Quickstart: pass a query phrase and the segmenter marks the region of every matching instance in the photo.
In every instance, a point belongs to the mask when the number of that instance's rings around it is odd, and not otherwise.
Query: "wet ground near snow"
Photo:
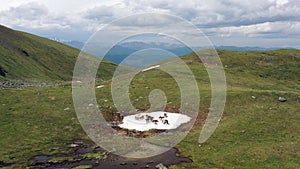
[[[41,168],[48,169],[67,168],[71,168],[79,166],[86,166],[87,168],[102,169],[133,169],[150,168],[154,168],[160,163],[166,166],[174,165],[182,163],[190,163],[193,161],[189,158],[185,157],[177,157],[178,150],[176,148],[172,148],[168,151],[162,154],[153,157],[141,159],[131,159],[111,154],[109,154],[98,147],[93,147],[83,144],[78,144],[78,147],[74,147],[74,152],[69,154],[58,154],[50,156],[44,155],[34,157],[31,159],[33,162],[29,168]],[[90,157],[85,154],[95,154],[93,155],[99,154],[102,158],[96,157]],[[58,158],[64,159],[62,160],[54,161]]]

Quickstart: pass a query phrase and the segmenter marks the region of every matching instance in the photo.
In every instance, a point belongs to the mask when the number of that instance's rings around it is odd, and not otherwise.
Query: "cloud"
[[[263,1],[259,0],[244,1],[238,0],[211,0],[207,1],[199,0],[191,0],[187,1],[177,0],[119,0],[95,2],[91,0],[79,10],[68,10],[73,5],[62,7],[61,5],[59,11],[56,10],[54,0],[49,1],[45,0],[45,4],[41,1],[19,5],[0,12],[0,23],[15,28],[23,28],[32,32],[50,31],[70,34],[70,38],[73,38],[76,31],[80,34],[91,34],[100,28],[116,19],[139,13],[150,12],[156,12],[169,14],[179,16],[189,21],[197,26],[210,36],[223,37],[258,37],[273,38],[277,37],[284,38],[291,38],[299,36],[300,10],[300,0],[267,0]],[[120,26],[147,26],[151,23],[155,22],[157,27],[171,23],[164,18],[154,18],[149,19],[143,19],[136,21],[125,20]],[[76,9],[80,9],[81,2],[76,2]],[[136,25],[129,25],[134,22]],[[66,12],[62,12],[65,7]]]
[[[241,26],[234,26],[218,28],[211,30],[211,32],[218,32],[219,36],[226,37],[241,37],[245,36],[250,37],[269,37],[267,38],[289,37],[295,38],[300,37],[300,23],[298,22],[280,21],[278,22],[268,22],[257,24]]]
[[[67,15],[67,16],[62,13],[54,18],[54,12],[50,11],[43,5],[36,3],[28,3],[17,7],[11,8],[7,11],[1,12],[1,21],[6,20],[12,22],[15,20],[22,22],[23,21],[32,21],[37,20],[41,25],[48,24],[56,27],[60,25],[63,27],[67,25],[66,23],[69,22],[74,24],[74,20],[78,20],[76,24],[81,22],[82,24],[88,23],[89,26],[94,25],[99,25],[109,23],[115,19],[134,14],[144,12],[157,12],[178,15],[200,27],[206,28],[251,25],[268,22],[289,21],[300,21],[300,2],[297,0],[268,0],[264,1],[258,0],[247,1],[233,0],[215,0],[205,1],[195,0],[191,1],[173,0],[168,0],[164,1],[158,0],[154,0],[150,1],[146,0],[125,0],[118,3],[105,3],[91,7],[84,11]],[[76,15],[77,19],[75,19],[72,15]],[[61,21],[66,24],[58,23]],[[52,23],[56,20],[56,24]],[[39,27],[34,24],[33,26]]]
[[[62,16],[55,16],[54,14],[50,13],[47,7],[41,4],[37,3],[27,3],[21,5],[17,7],[12,7],[7,10],[3,11],[0,12],[0,20],[2,24],[8,25],[12,27],[22,27],[34,29],[51,29],[55,28],[60,29],[69,27],[68,23],[68,19]]]
[[[247,1],[233,0],[221,0],[199,1],[196,0],[192,1],[172,0],[166,1],[162,1],[156,0],[152,1],[142,0],[134,0],[135,4],[141,4],[166,11],[172,14],[178,15],[190,21],[199,26],[204,27],[218,27],[234,25],[235,26],[248,25],[261,23],[266,22],[287,21],[285,20],[294,21],[299,21],[300,7],[300,2],[297,0],[269,0],[264,1],[258,0]]]

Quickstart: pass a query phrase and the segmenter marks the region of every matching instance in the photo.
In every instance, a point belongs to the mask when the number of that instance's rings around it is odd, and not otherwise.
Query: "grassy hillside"
[[[280,50],[265,52],[238,52],[219,50],[219,54],[225,67],[228,88],[225,109],[220,125],[212,136],[206,143],[199,145],[198,140],[199,134],[210,106],[210,89],[209,80],[203,64],[192,54],[182,57],[195,74],[201,95],[200,113],[195,126],[185,139],[177,146],[180,151],[179,155],[189,157],[193,160],[193,163],[180,164],[169,168],[176,169],[191,168],[195,169],[202,168],[273,168],[277,169],[286,168],[298,168],[300,164],[300,146],[299,142],[300,136],[300,116],[299,112],[300,92],[300,50]],[[39,88],[10,89],[0,90],[0,142],[0,163],[14,163],[9,168],[24,168],[33,164],[32,156],[40,155],[49,155],[72,152],[74,150],[68,146],[75,139],[84,140],[88,139],[82,130],[78,121],[72,105],[71,86],[62,86]],[[161,89],[165,91],[168,98],[167,111],[177,111],[180,105],[180,95],[178,87],[169,75],[159,70],[152,70],[136,75],[130,86],[130,96],[132,103],[137,109],[144,110],[150,107],[148,96],[153,89]],[[112,100],[110,86],[105,83],[105,87],[96,90],[97,99],[98,103],[108,119],[111,117],[111,113],[116,111]],[[287,102],[278,102],[278,96],[287,98]]]
[[[271,51],[259,52],[251,51],[253,52],[239,52],[235,51],[217,50],[220,57],[226,72],[226,76],[229,89],[234,88],[262,89],[269,90],[300,90],[299,86],[300,80],[300,51],[298,50],[284,49]],[[181,57],[186,60],[192,60],[196,61],[198,59],[194,53]]]
[[[4,71],[7,77],[0,76],[0,80],[8,79],[10,80],[14,79],[19,80],[35,80],[58,81],[62,81],[71,80],[72,78],[74,66],[78,55],[80,51],[76,49],[63,44],[23,32],[15,31],[0,25],[0,69]],[[104,61],[104,66],[106,71],[97,73],[103,79],[107,79],[107,76],[111,76],[109,73],[117,66],[109,62]]]
[[[223,117],[218,128],[211,138],[204,145],[196,145],[202,125],[197,126],[194,130],[178,147],[182,151],[181,155],[192,157],[194,163],[190,164],[183,164],[171,167],[172,169],[183,168],[279,168],[296,168],[300,165],[299,140],[300,136],[299,129],[300,116],[299,112],[300,92],[300,50],[280,50],[264,52],[238,52],[219,50],[218,52],[225,67],[228,88],[227,95],[227,100]],[[277,101],[280,96],[289,99],[284,103]],[[196,58],[193,53],[184,58],[188,60]],[[208,106],[199,111],[206,113],[204,112]],[[204,96],[203,102],[207,102]]]

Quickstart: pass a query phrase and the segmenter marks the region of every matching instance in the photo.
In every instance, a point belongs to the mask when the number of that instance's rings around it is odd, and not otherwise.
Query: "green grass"
[[[198,62],[193,54],[183,57],[194,73],[199,87],[201,97],[200,114],[195,126],[185,139],[177,146],[180,151],[179,155],[193,158],[193,163],[181,164],[170,167],[174,169],[183,168],[268,168],[298,168],[300,164],[300,132],[300,116],[299,112],[300,90],[300,60],[300,52],[296,50],[281,50],[265,52],[235,52],[219,50],[223,64],[228,66],[225,70],[228,88],[225,110],[219,126],[210,139],[199,147],[198,139],[199,134],[210,105],[210,85],[204,66]],[[72,151],[68,146],[73,139],[88,139],[86,135],[81,128],[73,108],[70,85],[40,88],[8,89],[0,90],[0,148],[0,161],[7,163],[16,163],[10,168],[24,168],[31,163],[27,161],[34,156],[44,154],[49,155]],[[177,85],[169,75],[159,70],[152,70],[136,76],[130,84],[130,97],[134,106],[139,109],[145,110],[150,106],[148,96],[152,90],[158,88],[165,91],[168,99],[167,105],[170,110],[174,110],[180,106],[180,95]],[[109,83],[105,81],[106,87],[96,90],[97,100],[102,111],[109,117],[109,113],[117,111],[113,105]],[[279,96],[285,97],[289,101],[282,103],[278,101]],[[95,157],[93,153],[88,157]],[[115,69],[112,65],[111,70]]]
[[[72,139],[81,138],[86,138],[78,122],[72,106],[71,93],[70,86],[66,87],[59,86],[61,87],[39,88],[13,89],[6,89],[0,90],[1,95],[0,112],[0,122],[1,126],[0,131],[1,135],[0,140],[0,161],[11,162],[17,162],[16,167],[26,165],[28,160],[35,155],[44,154],[54,154],[60,152],[67,152],[69,149],[67,145],[70,144]],[[65,112],[64,108],[71,108]]]
[[[299,127],[298,123],[300,119],[299,109],[296,105],[300,99],[299,95],[287,93],[285,94],[290,100],[285,103],[280,103],[276,100],[279,93],[265,92],[245,92],[229,91],[226,99],[228,99],[223,117],[216,131],[210,139],[199,147],[198,140],[200,128],[196,129],[178,146],[181,151],[181,155],[186,156],[191,156],[194,162],[191,164],[182,164],[173,168],[223,168],[290,168],[297,168],[300,163],[299,158],[300,154],[299,149]],[[254,95],[256,99],[251,98]]]
[[[6,79],[0,76],[0,80],[18,80],[39,81],[68,81],[72,80],[74,66],[80,51],[79,50],[63,44],[51,40],[26,33],[12,30],[0,25],[0,68],[3,68],[7,72]],[[99,69],[98,74],[99,79],[106,80],[112,77],[113,70],[118,66],[103,59],[101,66],[101,72]],[[90,56],[91,59],[96,61],[97,57]]]

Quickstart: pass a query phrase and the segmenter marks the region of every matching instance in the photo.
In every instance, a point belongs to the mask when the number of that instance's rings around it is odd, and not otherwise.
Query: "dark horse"
[[[165,124],[169,125],[169,124],[168,120],[164,120],[163,124]]]
[[[163,116],[159,116],[159,119],[162,120],[166,117]]]

